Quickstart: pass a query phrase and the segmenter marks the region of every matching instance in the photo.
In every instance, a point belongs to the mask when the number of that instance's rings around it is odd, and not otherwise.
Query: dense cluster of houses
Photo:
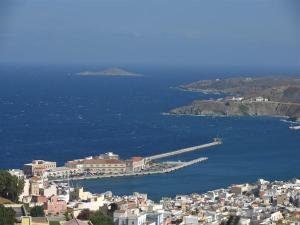
[[[108,209],[112,210],[112,217],[114,225],[169,225],[173,224],[188,225],[208,225],[228,224],[251,225],[300,224],[300,180],[295,179],[287,182],[277,181],[271,182],[260,179],[255,184],[249,184],[233,185],[225,189],[212,190],[202,194],[178,195],[173,198],[162,198],[158,203],[148,199],[147,194],[137,193],[127,196],[116,196],[109,192],[98,194],[94,194],[86,191],[82,188],[74,188],[70,187],[66,184],[53,183],[42,177],[35,176],[27,178],[21,170],[11,170],[10,173],[19,177],[25,180],[25,185],[23,193],[20,197],[20,201],[24,204],[28,204],[29,207],[42,206],[46,216],[59,220],[61,224],[65,224],[63,215],[67,212],[74,218],[74,224],[79,222],[75,220],[80,213],[84,210],[96,211],[104,207]],[[22,220],[26,221],[30,217],[19,214],[21,223],[22,225]],[[49,224],[47,222],[38,224]],[[36,223],[30,223],[32,225]]]

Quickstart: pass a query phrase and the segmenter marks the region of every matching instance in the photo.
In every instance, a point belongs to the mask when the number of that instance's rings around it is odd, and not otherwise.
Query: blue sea
[[[130,194],[135,191],[148,193],[150,198],[158,200],[163,196],[174,196],[178,194],[200,193],[213,189],[224,187],[234,183],[254,182],[259,178],[278,180],[299,177],[300,167],[300,132],[287,129],[290,124],[278,118],[260,117],[220,117],[174,116],[162,114],[176,107],[189,104],[196,99],[218,97],[211,95],[182,91],[175,88],[179,85],[202,79],[214,79],[240,75],[244,76],[282,74],[294,74],[300,71],[236,68],[167,67],[135,66],[128,66],[124,69],[144,74],[144,77],[80,77],[75,74],[80,71],[104,69],[108,66],[84,65],[0,65],[0,169],[19,168],[35,159],[53,160],[63,165],[65,161],[111,151],[117,153],[124,159],[133,156],[145,156],[209,142],[215,137],[221,137],[225,143],[219,146],[175,157],[165,160],[187,160],[205,156],[209,158],[206,162],[200,163],[169,174],[84,181],[72,184],[84,186],[88,190],[99,193],[109,190],[118,195]]]

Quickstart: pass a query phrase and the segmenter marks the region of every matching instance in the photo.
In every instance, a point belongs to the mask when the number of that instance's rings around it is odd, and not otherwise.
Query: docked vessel
[[[293,130],[300,130],[300,125],[298,126],[290,126],[289,128]]]

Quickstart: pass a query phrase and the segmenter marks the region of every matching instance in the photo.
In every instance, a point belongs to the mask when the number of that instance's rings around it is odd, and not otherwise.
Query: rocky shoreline
[[[214,94],[218,93],[227,94],[228,97],[211,100],[195,100],[189,105],[179,107],[171,110],[169,114],[176,115],[192,115],[215,116],[262,116],[283,117],[295,121],[300,121],[300,97],[300,88],[299,79],[293,78],[275,78],[270,77],[266,78],[233,78],[221,80],[200,81],[185,85],[180,85],[179,90],[190,91]]]
[[[192,115],[215,116],[262,116],[283,117],[288,118],[294,120],[300,120],[300,110],[299,112],[300,105],[295,103],[268,102],[244,102],[228,101],[206,100],[195,100],[192,104],[176,108],[170,111],[170,114],[174,115]]]

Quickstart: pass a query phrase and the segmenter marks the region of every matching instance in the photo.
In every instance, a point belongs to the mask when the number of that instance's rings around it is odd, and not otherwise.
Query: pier
[[[212,142],[200,145],[184,148],[177,150],[154,155],[146,157],[133,157],[127,160],[121,160],[118,155],[111,152],[92,157],[88,157],[84,159],[75,160],[66,162],[65,167],[58,168],[54,168],[51,170],[45,171],[45,175],[49,180],[61,182],[67,179],[72,180],[99,179],[104,178],[147,175],[169,173],[194,164],[199,163],[208,159],[205,157],[197,158],[193,160],[184,162],[179,161],[175,162],[160,162],[154,161],[163,158],[170,157],[181,154],[192,152],[197,150],[216,146],[222,144],[222,140],[218,138],[214,138]],[[36,164],[28,164],[28,166],[32,166]],[[43,163],[52,163],[43,161]]]
[[[200,145],[186,148],[181,149],[165,153],[161,153],[161,154],[154,155],[147,157],[145,157],[145,161],[147,162],[159,159],[173,156],[190,152],[195,151],[201,149],[207,148],[222,144],[222,140],[218,138],[214,138],[214,141],[210,143]]]
[[[117,174],[113,174],[93,175],[87,175],[72,177],[66,177],[57,179],[49,179],[52,181],[59,182],[63,182],[69,180],[75,181],[78,180],[87,180],[94,179],[111,178],[117,177],[138,176],[151,175],[169,173],[192,165],[198,163],[205,161],[209,158],[205,157],[202,157],[200,158],[194,159],[190,161],[182,162],[168,162],[165,164],[174,164],[170,167],[159,170],[154,170],[153,168],[149,168],[145,170],[138,172],[132,172]]]

